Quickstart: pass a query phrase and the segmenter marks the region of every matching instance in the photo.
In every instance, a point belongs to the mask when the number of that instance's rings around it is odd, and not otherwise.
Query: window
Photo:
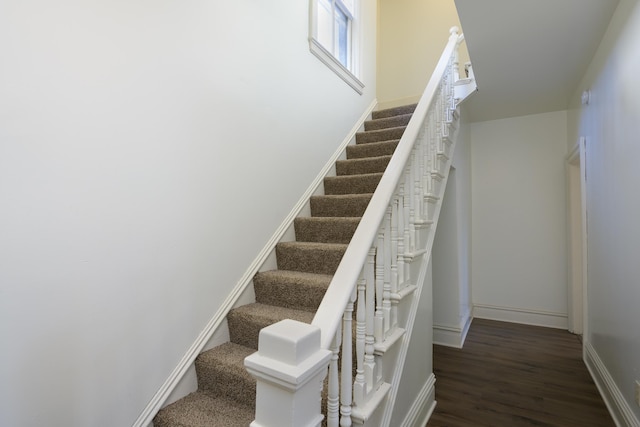
[[[310,51],[359,93],[362,93],[364,86],[357,76],[359,71],[359,49],[359,36],[357,16],[357,0],[311,0]]]

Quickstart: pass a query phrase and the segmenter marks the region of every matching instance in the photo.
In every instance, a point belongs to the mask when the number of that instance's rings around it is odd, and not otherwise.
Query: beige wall
[[[380,107],[384,108],[417,101],[428,81],[446,44],[449,34],[449,29],[453,26],[461,27],[453,0],[379,0],[378,54],[377,71],[378,76],[377,87],[377,96]],[[461,53],[461,63],[465,62],[468,56],[465,51]]]

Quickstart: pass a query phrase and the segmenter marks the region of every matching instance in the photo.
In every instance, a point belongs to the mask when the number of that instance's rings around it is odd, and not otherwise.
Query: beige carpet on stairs
[[[198,379],[198,390],[159,411],[153,421],[155,427],[246,427],[254,420],[255,400],[255,381],[244,369],[244,358],[257,351],[259,329],[287,318],[310,323],[366,207],[415,109],[415,105],[401,107],[373,112],[372,120],[365,122],[365,130],[356,135],[356,144],[347,147],[347,159],[336,162],[336,176],[324,178],[325,195],[310,197],[311,217],[297,218],[294,222],[296,241],[279,243],[276,247],[277,270],[260,272],[253,278],[256,302],[232,310],[227,317],[231,342],[204,352],[197,357],[195,365]]]

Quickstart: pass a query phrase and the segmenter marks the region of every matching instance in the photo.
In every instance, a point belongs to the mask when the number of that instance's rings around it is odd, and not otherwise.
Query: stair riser
[[[249,407],[255,407],[255,399],[256,381],[244,369],[240,370],[226,365],[201,363],[197,358],[195,363],[198,380],[198,388],[214,395],[220,395],[234,400]]]
[[[314,287],[302,285],[295,285],[288,283],[273,283],[262,281],[259,279],[254,279],[254,288],[256,297],[256,301],[263,304],[314,311],[318,308],[326,291],[327,287]]]
[[[275,315],[270,310],[267,314],[264,311],[251,309],[252,306],[256,306],[258,304],[251,304],[239,309],[231,310],[227,317],[227,320],[230,333],[230,341],[236,344],[251,348],[258,351],[259,334],[260,330],[286,318],[291,318],[298,321],[306,323],[310,323],[313,317],[312,313],[293,309],[291,315],[283,314]]]
[[[386,117],[400,116],[400,115],[413,113],[418,105],[416,103],[411,105],[404,105],[400,107],[388,108],[381,110],[375,111],[371,113],[371,117],[375,120],[379,119],[383,119]]]
[[[324,185],[325,194],[329,195],[352,194],[366,194],[374,192],[381,178],[381,174],[374,174],[370,175],[349,176],[339,177],[335,177],[325,178]]]
[[[358,225],[359,219],[356,218],[350,219],[335,218],[331,219],[297,218],[294,223],[296,241],[331,243],[349,243]]]
[[[412,113],[415,111],[417,104],[413,104],[411,105],[403,106],[392,108],[375,111],[372,113],[372,117],[374,120],[377,119],[385,118],[400,115]]]
[[[311,215],[317,217],[360,217],[363,215],[370,200],[370,196],[366,197],[356,196],[349,198],[334,198],[322,196],[311,197],[310,203],[311,211]]]
[[[249,318],[242,316],[234,315],[232,311],[227,317],[230,334],[230,338],[231,342],[257,350],[259,333],[262,328],[272,324],[272,322],[263,319]]]
[[[379,119],[377,120],[366,121],[364,125],[365,131],[377,130],[396,127],[401,126],[407,126],[411,117],[411,114],[405,114],[407,115],[402,115]]]
[[[348,145],[346,151],[348,159],[358,159],[370,157],[377,157],[381,156],[392,155],[396,148],[399,142],[398,140],[393,140],[380,143],[353,145]]]
[[[362,174],[377,173],[384,172],[390,160],[391,156],[381,156],[381,157],[358,159],[342,160],[336,162],[336,173],[338,176]]]
[[[405,129],[405,125],[400,127],[379,130],[360,132],[356,134],[356,144],[363,144],[386,141],[400,139]]]
[[[344,250],[316,250],[312,249],[308,250],[292,249],[288,248],[284,249],[277,245],[276,250],[278,269],[307,272],[319,274],[334,274],[344,253]]]

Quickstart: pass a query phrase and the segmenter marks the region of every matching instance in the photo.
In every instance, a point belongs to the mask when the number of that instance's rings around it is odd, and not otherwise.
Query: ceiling
[[[604,34],[618,2],[613,0],[455,0],[458,12],[479,90],[466,101],[469,121],[483,121],[566,109],[570,98],[574,93]]]

